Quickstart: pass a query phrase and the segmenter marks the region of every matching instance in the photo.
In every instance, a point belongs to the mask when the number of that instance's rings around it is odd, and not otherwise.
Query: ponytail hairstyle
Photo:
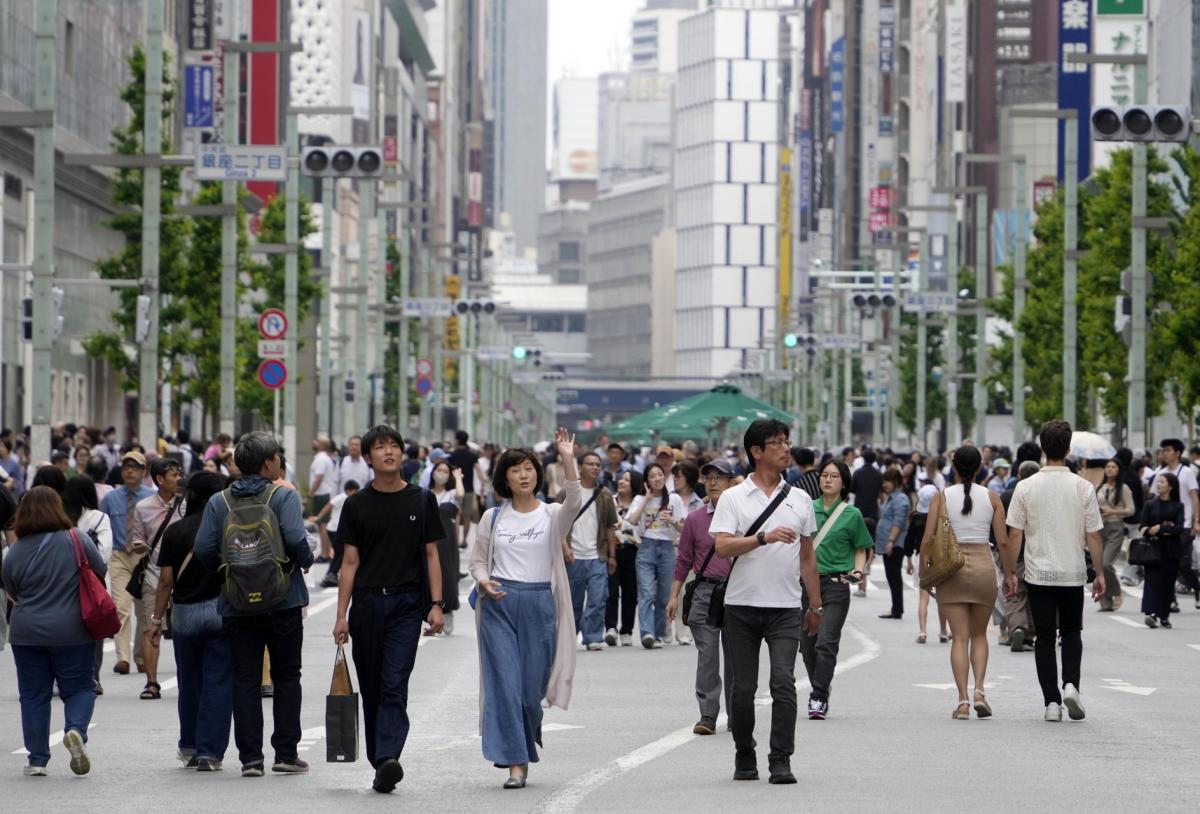
[[[981,465],[981,455],[978,449],[972,446],[961,446],[953,453],[952,464],[963,486],[964,496],[962,514],[969,515],[972,510],[971,488],[977,473]]]

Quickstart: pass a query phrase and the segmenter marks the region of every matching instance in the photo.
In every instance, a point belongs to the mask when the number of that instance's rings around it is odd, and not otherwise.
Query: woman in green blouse
[[[841,634],[850,605],[850,585],[861,581],[867,552],[874,544],[860,511],[848,503],[851,473],[841,460],[834,459],[823,465],[819,472],[820,498],[813,502],[818,528],[814,539],[823,605],[821,625],[816,635],[802,634],[800,650],[810,682],[809,719],[823,720],[827,717],[830,687],[836,666]],[[806,590],[803,596],[803,607],[807,613],[809,601]]]

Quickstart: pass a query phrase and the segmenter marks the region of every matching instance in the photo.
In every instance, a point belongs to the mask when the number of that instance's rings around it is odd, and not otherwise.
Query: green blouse
[[[822,541],[816,552],[818,571],[822,574],[845,573],[853,570],[856,549],[873,549],[874,543],[860,511],[852,505],[848,505]],[[819,497],[813,501],[819,534],[826,521],[841,502],[840,500],[827,510],[824,505],[823,498]]]

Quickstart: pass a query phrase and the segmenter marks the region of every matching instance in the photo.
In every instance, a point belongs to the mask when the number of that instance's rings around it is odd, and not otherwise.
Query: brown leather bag
[[[965,557],[960,548],[949,519],[944,491],[941,496],[939,513],[934,532],[928,544],[922,546],[921,559],[920,586],[922,590],[929,590],[945,582],[961,569],[965,563]]]

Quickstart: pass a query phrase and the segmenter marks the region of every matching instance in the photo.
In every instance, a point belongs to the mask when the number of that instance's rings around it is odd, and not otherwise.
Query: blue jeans
[[[398,759],[402,753],[411,727],[407,709],[410,679],[422,633],[423,613],[421,591],[386,594],[361,590],[354,592],[349,614],[349,621],[352,649],[364,714],[363,718],[367,759],[374,768],[387,759]]]
[[[478,604],[480,650],[483,694],[482,747],[484,758],[501,767],[538,762],[537,746],[541,741],[542,706],[556,650],[556,609],[549,582],[531,583],[503,579],[502,584],[507,596],[498,600],[481,597]]]
[[[96,699],[92,667],[95,645],[90,643],[80,645],[53,647],[21,645],[11,646],[16,668],[24,743],[30,765],[45,767],[50,759],[49,735],[53,684],[57,682],[65,710],[64,732],[77,730],[85,742]]]
[[[180,728],[178,747],[184,753],[211,760],[222,760],[228,746],[232,719],[233,689],[232,655],[228,638],[224,633],[222,619],[217,609],[217,598],[206,601],[175,605],[172,613],[173,647],[177,669],[178,691],[178,713]]]
[[[675,563],[675,550],[672,540],[644,539],[639,546],[636,563],[638,591],[638,613],[641,636],[651,635],[658,639],[665,637],[667,623],[666,608],[669,599]]]
[[[598,559],[577,559],[572,563],[566,565],[570,586],[576,627],[582,634],[583,644],[598,643],[603,639],[604,614],[607,602],[608,582],[608,573],[605,561]]]

